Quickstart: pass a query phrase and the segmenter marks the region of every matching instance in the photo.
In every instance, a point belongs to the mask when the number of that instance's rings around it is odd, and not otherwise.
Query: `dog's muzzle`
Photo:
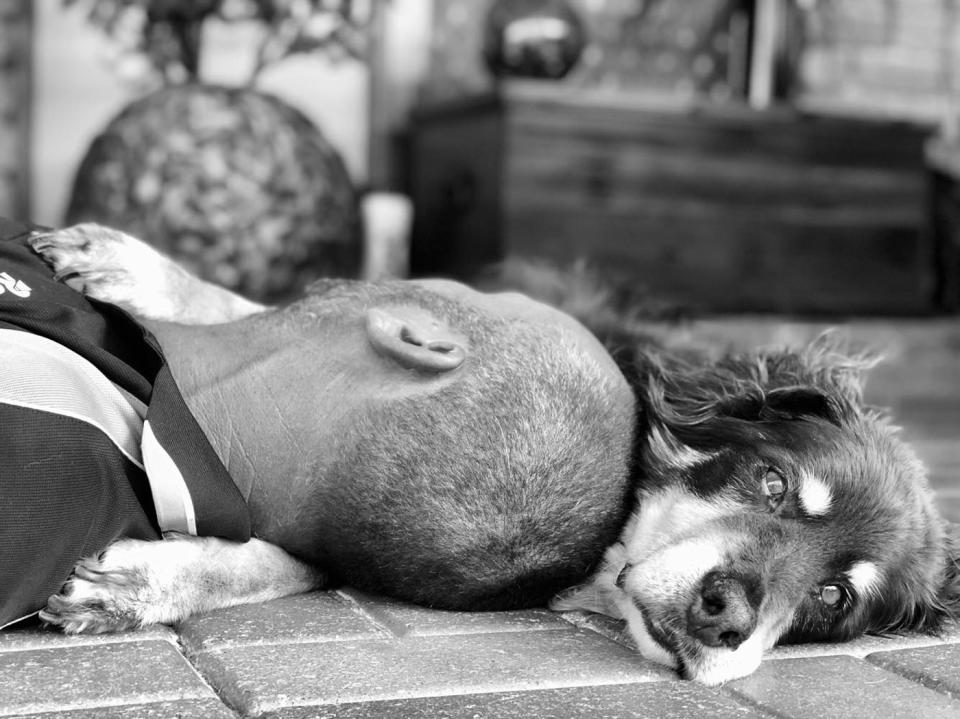
[[[698,592],[688,608],[686,618],[687,634],[707,647],[735,649],[751,636],[757,625],[758,609],[763,596],[758,579],[714,571],[707,574],[702,581]]]

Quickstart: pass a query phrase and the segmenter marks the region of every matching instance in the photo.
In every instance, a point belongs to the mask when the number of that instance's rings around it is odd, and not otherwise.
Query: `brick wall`
[[[950,96],[960,90],[956,67],[960,57],[960,2],[956,0],[861,0],[854,2],[839,0],[817,0],[806,19],[807,48],[801,72],[804,89],[802,96],[807,105],[937,120],[950,108]]]
[[[25,218],[28,214],[30,98],[31,2],[27,0],[0,0],[0,215]]]

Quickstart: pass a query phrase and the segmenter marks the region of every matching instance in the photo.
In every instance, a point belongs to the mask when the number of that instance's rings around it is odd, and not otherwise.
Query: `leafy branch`
[[[212,17],[226,23],[260,22],[265,32],[255,53],[255,65],[249,84],[267,67],[295,54],[320,53],[334,60],[361,59],[365,56],[368,33],[374,4],[381,0],[62,0],[64,7],[80,6],[85,7],[88,21],[116,41],[122,54],[142,55],[168,84],[198,80],[203,24]]]

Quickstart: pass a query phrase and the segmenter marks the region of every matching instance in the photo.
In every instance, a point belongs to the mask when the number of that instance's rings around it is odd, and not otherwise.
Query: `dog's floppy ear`
[[[836,396],[853,406],[861,406],[863,399],[863,392],[866,373],[878,365],[883,359],[883,353],[876,349],[854,343],[840,330],[827,330],[807,345],[798,355],[799,365],[796,369],[788,368],[788,373],[796,376],[795,385],[811,385],[823,390],[832,396]],[[782,358],[773,362],[778,365],[791,365],[791,361],[783,362]]]
[[[794,419],[805,417],[819,417],[839,426],[855,411],[853,405],[841,395],[828,393],[812,386],[778,387],[763,393],[754,393],[742,396],[728,398],[719,403],[717,414],[752,421]]]
[[[777,388],[766,393],[765,400],[765,406],[769,410],[794,417],[805,416],[819,416],[838,424],[841,419],[839,401],[824,392],[812,387]]]

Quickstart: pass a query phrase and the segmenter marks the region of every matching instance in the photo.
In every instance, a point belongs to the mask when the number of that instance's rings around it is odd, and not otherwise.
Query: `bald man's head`
[[[633,396],[620,372],[589,332],[569,317],[520,295],[482,295],[455,283],[331,284],[286,311],[288,322],[362,322],[368,346],[379,362],[369,376],[383,391],[341,398],[358,406],[334,448],[323,447],[309,471],[317,474],[297,519],[300,535],[283,541],[352,585],[436,606],[484,608],[542,604],[555,592],[583,578],[621,528],[628,498],[633,419]],[[417,356],[434,346],[444,358],[441,368],[419,366]]]

